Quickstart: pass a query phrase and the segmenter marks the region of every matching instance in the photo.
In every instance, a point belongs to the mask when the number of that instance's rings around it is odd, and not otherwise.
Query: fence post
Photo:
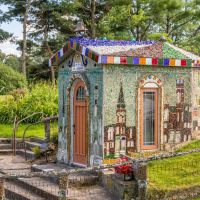
[[[67,194],[66,190],[67,192],[68,182],[68,174],[61,174],[63,175],[59,176],[59,193],[58,191],[59,200],[67,200]]]
[[[4,179],[0,179],[0,200],[4,200],[5,199],[5,195],[4,184],[5,180]]]
[[[50,142],[50,120],[47,120],[44,122],[45,126],[45,138],[47,142]]]
[[[139,200],[146,200],[147,198],[146,193],[147,195],[147,163],[145,162],[141,162],[143,163],[133,163],[133,170],[134,176],[136,183],[136,199]]]

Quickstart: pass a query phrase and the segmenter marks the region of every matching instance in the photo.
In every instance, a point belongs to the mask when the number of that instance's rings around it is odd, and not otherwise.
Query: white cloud
[[[13,54],[19,56],[21,55],[21,52],[16,49],[18,47],[16,45],[9,42],[10,41],[5,41],[7,42],[0,43],[0,48],[2,52],[8,55],[9,54]]]

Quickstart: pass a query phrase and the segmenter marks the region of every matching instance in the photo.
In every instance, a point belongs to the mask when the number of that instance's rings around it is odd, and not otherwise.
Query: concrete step
[[[47,143],[42,143],[27,141],[25,141],[26,147],[28,150],[31,150],[35,147],[43,148],[41,147],[45,146],[43,145]]]
[[[44,198],[38,195],[37,193],[27,190],[27,188],[21,186],[10,181],[6,181],[5,184],[5,195],[6,199],[11,200],[44,200],[47,198]]]
[[[92,185],[94,186],[83,187],[79,187],[69,188],[68,190],[67,199],[80,200],[92,200],[96,199],[101,200],[114,200],[108,192],[101,186],[97,185]]]
[[[79,187],[79,186],[83,187],[84,186],[91,186],[97,184],[99,181],[98,174],[94,172],[92,173],[84,172],[86,173],[80,172],[82,173],[78,173],[70,174],[68,178],[69,182],[69,186],[75,187],[75,186]],[[58,172],[63,170],[63,169],[67,170],[69,169],[70,171],[71,167],[69,166],[58,164],[47,164],[45,165],[32,165],[31,170],[37,172],[47,172],[54,171]],[[55,176],[53,177],[45,177],[43,178],[53,183],[58,184],[59,180],[57,176],[56,178]]]
[[[33,160],[37,158],[37,155],[33,152],[29,150],[26,150],[27,159],[29,160]],[[0,149],[0,155],[9,155],[13,154],[13,149]],[[16,149],[16,155],[19,155],[25,158],[25,154],[24,151],[25,153],[24,149]]]
[[[37,158],[38,157],[33,151],[27,150],[26,151],[26,155],[28,160],[33,160]],[[25,159],[25,153],[24,149],[17,149],[16,154],[24,157]]]
[[[0,155],[9,155],[13,153],[13,150],[11,149],[0,149]]]
[[[89,186],[96,185],[99,181],[98,175],[95,173],[93,173],[89,172],[91,173],[86,172],[88,173],[82,173],[70,174],[68,178],[69,182],[69,186],[72,187],[80,187]]]
[[[11,144],[11,139],[9,138],[0,138],[0,144]]]
[[[31,178],[21,178],[13,180],[13,182],[21,187],[25,188],[29,191],[36,194],[45,199],[52,200],[58,200],[58,193],[59,189],[58,184],[55,184],[44,179],[40,177],[33,177]]]
[[[45,143],[45,139],[37,138],[29,138],[29,141],[32,142],[41,143]]]
[[[0,150],[11,149],[12,149],[12,145],[7,143],[0,143]]]

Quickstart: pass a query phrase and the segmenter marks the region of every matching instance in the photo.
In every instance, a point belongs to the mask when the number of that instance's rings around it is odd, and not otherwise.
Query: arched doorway
[[[85,84],[82,80],[78,79],[75,86],[74,90],[73,103],[73,123],[74,121],[73,128],[73,162],[79,164],[87,165],[88,156],[87,127],[87,122],[88,118],[87,109],[86,88]]]

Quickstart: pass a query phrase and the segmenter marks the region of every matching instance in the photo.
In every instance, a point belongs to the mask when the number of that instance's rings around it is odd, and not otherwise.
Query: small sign
[[[72,71],[84,71],[85,69],[85,67],[80,63],[75,63],[73,67],[72,66]]]

